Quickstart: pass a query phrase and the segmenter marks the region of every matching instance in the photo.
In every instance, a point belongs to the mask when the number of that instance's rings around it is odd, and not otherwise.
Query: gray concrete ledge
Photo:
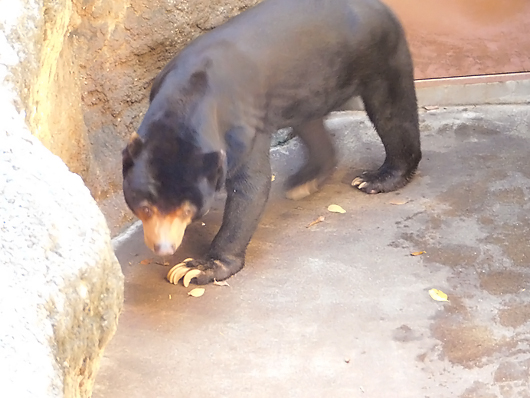
[[[416,87],[419,107],[432,106],[454,106],[508,104],[530,104],[530,73],[517,73],[515,74],[505,74],[438,79],[416,80]],[[358,97],[351,100],[342,110],[364,110],[362,102]]]

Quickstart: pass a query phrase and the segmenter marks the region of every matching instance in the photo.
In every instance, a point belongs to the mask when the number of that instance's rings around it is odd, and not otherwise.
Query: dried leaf
[[[426,251],[417,251],[419,252],[413,252],[409,254],[412,256],[418,256],[426,253]]]
[[[323,216],[319,216],[318,218],[306,226],[306,228],[308,228],[319,223],[324,221],[325,219],[325,217]]]
[[[203,288],[195,288],[188,292],[188,296],[189,295],[193,297],[198,297],[202,296],[205,292],[205,289]]]
[[[229,282],[224,281],[220,281],[214,280],[213,284],[219,286],[231,286],[227,283]]]
[[[145,265],[150,264],[151,260],[152,259],[145,259],[140,262],[141,265]]]
[[[448,301],[448,297],[447,294],[446,294],[440,290],[436,289],[430,289],[429,292],[429,296],[430,294],[431,298],[437,301]]]
[[[327,210],[331,212],[338,213],[346,213],[346,212],[341,206],[334,204],[332,204],[328,206]]]
[[[389,202],[392,205],[402,205],[407,203],[411,200],[407,199],[396,199]]]
[[[426,110],[434,110],[439,109],[439,106],[424,106],[423,108]]]

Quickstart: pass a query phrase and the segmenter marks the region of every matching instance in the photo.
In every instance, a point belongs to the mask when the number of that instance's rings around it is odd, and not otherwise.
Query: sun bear
[[[331,139],[324,127],[323,118],[355,96],[361,97],[368,115],[384,145],[386,157],[380,169],[360,174],[351,184],[358,189],[371,194],[396,190],[404,186],[412,177],[421,158],[417,105],[413,77],[413,65],[403,29],[394,14],[378,0],[266,0],[222,25],[198,37],[173,58],[154,80],[150,95],[150,105],[139,128],[123,151],[123,191],[127,204],[143,223],[145,243],[158,255],[172,255],[181,243],[186,227],[209,210],[216,192],[225,188],[227,195],[222,224],[205,257],[188,262],[185,266],[202,271],[193,281],[200,284],[224,280],[244,267],[246,249],[258,224],[268,198],[271,181],[269,152],[272,133],[283,127],[291,127],[307,149],[307,160],[304,166],[287,180],[287,196],[298,200],[318,190],[336,166],[335,150]]]

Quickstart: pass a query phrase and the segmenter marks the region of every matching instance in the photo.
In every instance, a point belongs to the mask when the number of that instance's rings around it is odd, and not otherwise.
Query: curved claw
[[[230,277],[242,268],[244,264],[244,260],[237,261],[237,259],[232,263],[226,263],[216,259],[198,260],[187,259],[176,265],[169,270],[166,277],[169,282],[176,285],[181,279],[184,287],[188,287],[192,281],[198,285],[204,285],[213,282],[214,280],[221,281]]]
[[[174,284],[178,284],[179,280],[187,274],[190,269],[187,267],[182,263],[180,263],[171,268],[167,275],[167,279],[170,283]]]
[[[356,177],[351,183],[352,186],[356,187],[360,185],[365,182],[361,177]]]
[[[375,193],[378,191],[374,190],[369,190],[371,191],[364,190],[369,184],[370,183],[363,178],[361,177],[357,177],[352,181],[351,185],[359,190],[361,190],[367,193]]]
[[[183,283],[184,287],[188,287],[192,279],[196,277],[202,273],[202,271],[198,269],[191,269],[190,271],[186,273],[183,279]]]
[[[188,262],[193,261],[193,258],[187,258],[180,263],[171,268],[168,273],[166,278],[170,283],[174,284],[178,284],[179,280],[185,276],[190,270],[190,268],[186,265]],[[188,280],[188,285],[186,285],[186,288],[189,284]]]

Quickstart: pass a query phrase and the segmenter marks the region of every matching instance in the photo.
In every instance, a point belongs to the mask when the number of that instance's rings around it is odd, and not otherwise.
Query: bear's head
[[[226,156],[223,150],[204,153],[194,139],[195,134],[187,126],[177,123],[170,124],[160,120],[149,124],[142,136],[134,132],[123,153],[123,190],[126,203],[133,212],[143,222],[144,239],[147,246],[157,254],[163,256],[173,254],[181,244],[186,227],[193,221],[198,219],[209,211],[216,192],[222,188],[226,175]]]

